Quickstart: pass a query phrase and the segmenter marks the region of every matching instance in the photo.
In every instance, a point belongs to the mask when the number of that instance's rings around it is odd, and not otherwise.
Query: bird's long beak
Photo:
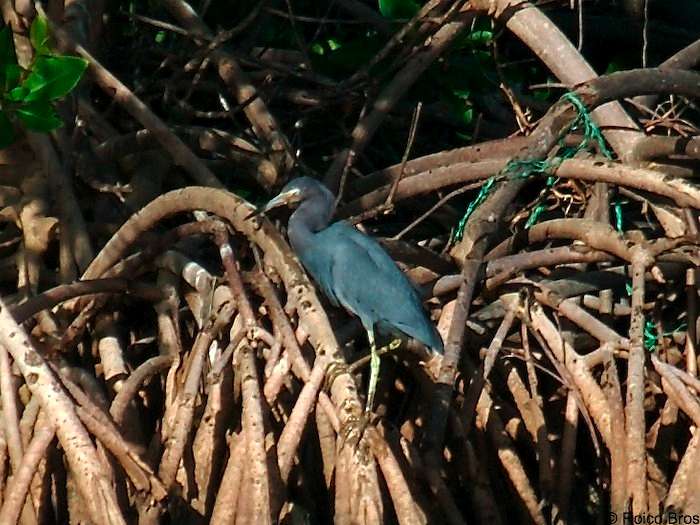
[[[246,217],[246,220],[265,213],[272,209],[283,206],[287,206],[298,201],[299,191],[295,189],[282,193],[281,193],[269,201],[263,206],[254,211]]]

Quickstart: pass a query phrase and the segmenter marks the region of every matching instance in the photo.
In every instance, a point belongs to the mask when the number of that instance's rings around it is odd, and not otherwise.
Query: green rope
[[[569,131],[573,131],[583,125],[584,131],[584,137],[581,143],[575,148],[567,148],[572,151],[564,158],[571,158],[580,151],[588,146],[592,139],[596,142],[600,151],[608,160],[612,160],[613,156],[606,144],[599,129],[592,120],[588,117],[587,110],[579,98],[574,93],[566,93],[561,98],[570,102],[577,110],[577,117]],[[622,205],[627,203],[627,201],[615,201],[613,206],[615,217],[615,226],[618,232],[623,232],[623,210]],[[589,118],[581,118],[584,114]]]
[[[535,159],[531,160],[511,160],[507,165],[505,169],[505,174],[509,175],[513,178],[528,178],[532,176],[547,173],[550,167],[550,164],[548,160],[540,160]]]
[[[583,128],[583,139],[576,148],[568,148],[574,151],[564,158],[571,158],[584,149],[588,148],[591,141],[596,143],[600,151],[607,159],[612,160],[613,156],[606,143],[599,128],[591,118],[587,108],[578,96],[572,92],[567,92],[561,97],[573,105],[577,112],[577,117],[567,131],[567,133]]]
[[[656,327],[654,322],[650,320],[646,320],[644,325],[643,336],[643,340],[644,348],[648,351],[652,352],[655,350],[657,342],[657,336]]]
[[[540,201],[543,201],[550,188],[560,179],[556,177],[549,176],[545,186],[538,197],[538,204],[531,213],[525,225],[525,229],[528,229],[532,226],[537,223],[541,214],[547,207]]]
[[[479,205],[485,201],[492,188],[496,180],[496,176],[489,178],[481,188],[479,193],[475,199],[470,203],[464,215],[458,224],[453,237],[458,240],[461,240],[463,236],[465,224],[472,213]]]
[[[618,200],[613,202],[612,204],[615,217],[615,227],[618,232],[624,232],[623,225],[623,210],[622,205],[627,203],[629,201],[622,201]]]
[[[484,202],[493,188],[497,180],[521,178],[529,178],[536,175],[542,175],[551,173],[564,161],[572,158],[581,151],[588,148],[591,142],[595,142],[603,155],[608,159],[612,159],[612,154],[608,148],[598,126],[593,122],[585,105],[575,93],[569,92],[562,96],[561,100],[569,102],[577,112],[577,116],[569,126],[560,140],[558,149],[554,157],[541,160],[511,160],[500,173],[489,178],[482,187],[478,195],[468,206],[463,217],[459,222],[454,232],[453,241],[458,241],[462,239],[467,221],[475,209]],[[559,179],[549,176],[546,187],[538,197],[538,203],[530,215],[525,227],[528,228],[536,223],[545,208],[542,202],[548,191]],[[564,144],[564,137],[577,129],[583,129],[583,138],[577,146],[569,147]]]
[[[644,327],[644,348],[650,352],[654,352],[656,349],[658,341],[658,337],[655,323],[650,320],[646,320]],[[668,337],[680,331],[687,329],[687,323],[682,323],[673,330],[662,332],[662,337]]]

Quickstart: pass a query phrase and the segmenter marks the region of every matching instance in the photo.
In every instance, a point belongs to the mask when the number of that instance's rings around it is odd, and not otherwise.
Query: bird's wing
[[[328,248],[331,265],[328,284],[323,285],[324,289],[331,288],[338,301],[347,309],[358,315],[366,329],[372,328],[377,323],[396,328],[440,352],[442,345],[433,325],[429,320],[422,306],[421,298],[411,282],[377,241],[363,234],[347,223],[341,222],[334,224],[322,232],[326,242],[318,243]]]
[[[316,241],[312,246],[303,252],[298,254],[305,268],[325,295],[329,300],[333,306],[337,307],[341,305],[333,286],[333,252],[331,248],[335,243],[334,239],[324,235],[325,230],[318,233]]]
[[[414,284],[400,269],[396,263],[389,255],[377,240],[362,233],[348,223],[341,221],[332,225],[332,228],[342,230],[342,237],[351,240],[353,244],[352,249],[357,253],[362,252],[368,254],[373,264],[373,269],[382,277],[393,282],[401,282],[410,286],[400,286],[402,298],[411,299],[419,303],[423,302]],[[391,291],[395,293],[396,289]]]

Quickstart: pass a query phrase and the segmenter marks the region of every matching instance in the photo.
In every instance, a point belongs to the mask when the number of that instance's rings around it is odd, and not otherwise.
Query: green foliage
[[[476,29],[466,35],[466,40],[469,44],[474,45],[483,45],[481,46],[489,45],[492,41],[494,36],[493,32],[489,29],[480,30]]]
[[[86,60],[78,57],[68,56],[46,56],[40,55],[35,60],[32,70],[20,87],[28,91],[22,100],[26,102],[33,102],[42,100],[53,101],[62,98],[68,94],[77,84],[88,65]]]
[[[45,100],[40,100],[21,105],[16,110],[16,114],[24,124],[26,128],[32,131],[45,132],[49,132],[61,126],[62,122],[49,102]]]
[[[372,33],[367,33],[366,35],[344,38],[337,36],[315,42],[312,46],[311,62],[316,70],[332,78],[341,79],[345,78],[367,63],[382,48],[383,42],[379,35]]]
[[[48,22],[43,16],[36,16],[30,29],[30,41],[37,54],[50,54],[49,41],[49,33]]]
[[[605,74],[610,74],[621,70],[626,69],[621,63],[615,60],[611,60],[608,64],[605,71]]]
[[[10,88],[12,84],[8,83],[8,79],[14,79],[14,82],[18,81],[18,76],[19,68],[16,57],[11,29],[7,26],[0,31],[0,75],[2,83],[6,90]]]
[[[13,120],[19,120],[28,131],[49,132],[61,126],[62,122],[51,103],[62,98],[72,91],[80,80],[88,65],[87,61],[79,57],[56,55],[51,52],[48,21],[44,17],[36,16],[30,29],[30,41],[35,52],[33,61],[25,71],[18,64],[11,29],[5,26],[0,32],[0,148],[8,146],[14,139]]]
[[[378,0],[378,6],[381,13],[384,17],[392,19],[411,19],[420,9],[420,5],[413,0]]]

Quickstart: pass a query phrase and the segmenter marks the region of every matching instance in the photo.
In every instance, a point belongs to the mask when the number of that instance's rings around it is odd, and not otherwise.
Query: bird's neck
[[[288,225],[288,235],[293,249],[299,254],[309,247],[316,233],[322,230],[328,226],[332,214],[332,210],[328,211],[317,208],[319,207],[310,206],[308,202],[303,202],[291,216]]]

